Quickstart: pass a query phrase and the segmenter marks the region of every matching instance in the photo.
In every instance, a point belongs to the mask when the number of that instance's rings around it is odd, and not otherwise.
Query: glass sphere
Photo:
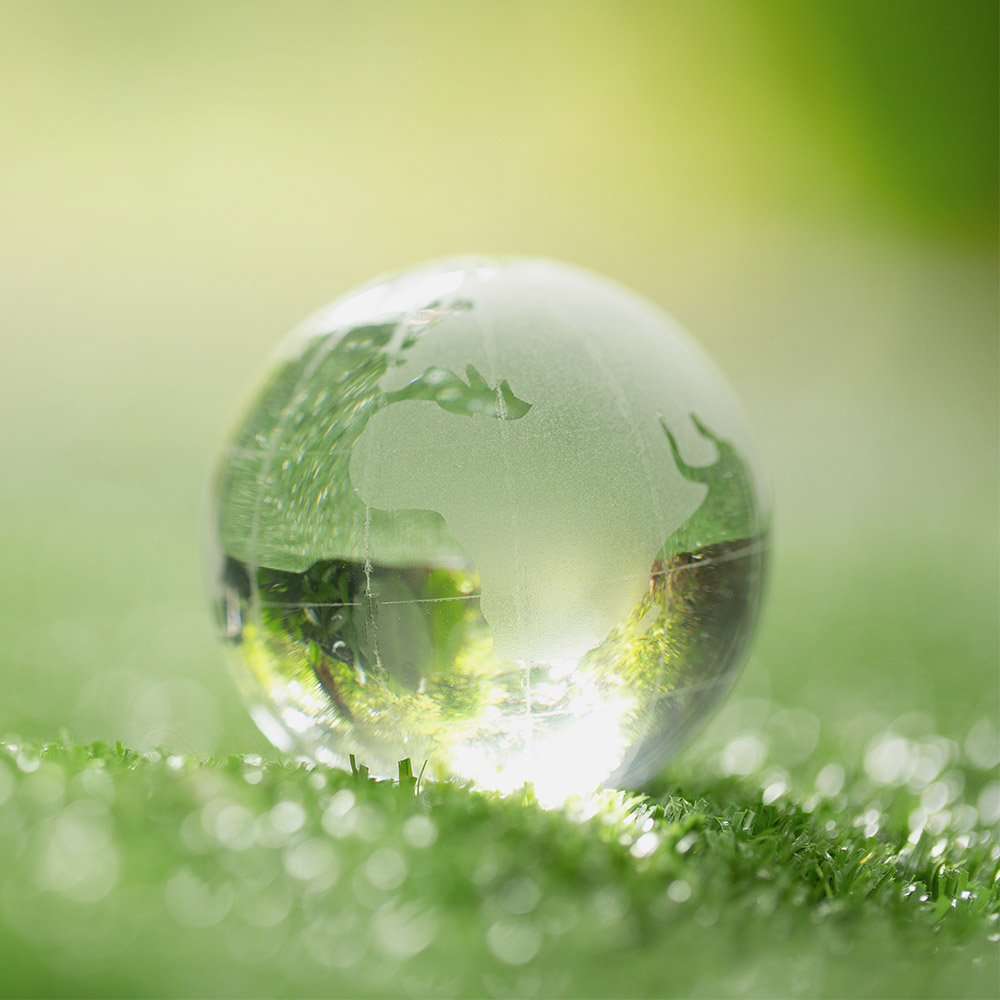
[[[664,313],[617,284],[567,265],[544,260],[460,258],[381,278],[315,314],[285,340],[219,461],[212,506],[219,561],[215,592],[223,628],[254,718],[276,745],[340,766],[353,754],[375,774],[395,776],[399,759],[504,791],[531,781],[542,800],[645,780],[682,744],[729,687],[745,654],[759,606],[767,523],[753,441],[733,393],[703,351]]]

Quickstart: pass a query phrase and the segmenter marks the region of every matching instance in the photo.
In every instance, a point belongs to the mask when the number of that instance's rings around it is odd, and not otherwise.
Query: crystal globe
[[[505,791],[531,781],[542,800],[647,779],[686,740],[730,686],[745,654],[758,611],[768,519],[752,437],[734,395],[702,349],[664,313],[619,285],[579,269],[545,260],[460,258],[381,278],[316,313],[285,340],[220,457],[211,512],[218,556],[215,595],[239,681],[255,719],[273,743],[340,766],[353,754],[376,774],[395,775],[399,760]]]

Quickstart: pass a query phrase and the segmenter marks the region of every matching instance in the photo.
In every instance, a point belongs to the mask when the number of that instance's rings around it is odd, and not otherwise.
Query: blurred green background
[[[827,760],[859,755],[880,732],[940,733],[990,762],[998,712],[997,6],[994,2],[606,2],[138,3],[0,3],[0,538],[0,732],[213,753],[263,751],[215,647],[198,550],[203,489],[222,432],[276,340],[305,314],[378,272],[465,250],[554,256],[612,275],[664,306],[703,341],[743,398],[773,474],[776,531],[770,599],[755,656],[728,707],[693,751],[742,774],[768,760],[814,774]]]

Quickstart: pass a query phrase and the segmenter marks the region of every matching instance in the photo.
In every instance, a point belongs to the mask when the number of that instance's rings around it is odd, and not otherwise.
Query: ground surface
[[[809,797],[797,799],[779,774],[764,789],[744,779],[688,780],[640,799],[612,792],[558,811],[542,811],[527,794],[501,799],[447,784],[374,783],[344,773],[236,756],[214,761],[107,746],[5,745],[0,750],[0,888],[5,929],[0,945],[5,995],[200,996],[352,995],[365,996],[992,996],[997,984],[998,845],[969,804],[927,815],[927,797],[950,798],[956,774],[982,785],[981,776],[967,758],[933,782],[949,751],[946,740],[891,737],[869,750],[867,772],[846,775],[837,765],[822,770]],[[979,796],[981,811],[994,808],[995,783]],[[924,794],[891,785],[906,773]]]

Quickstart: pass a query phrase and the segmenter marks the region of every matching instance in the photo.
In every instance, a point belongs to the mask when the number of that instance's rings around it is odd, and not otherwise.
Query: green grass
[[[915,769],[930,742],[904,741],[855,773],[823,771],[808,795],[771,776],[706,779],[690,766],[678,786],[652,789],[646,798],[611,792],[549,812],[537,806],[529,791],[502,799],[450,783],[416,783],[404,765],[402,783],[374,782],[358,775],[243,756],[214,760],[152,752],[139,755],[122,746],[6,743],[0,749],[1,990],[5,995],[144,996],[992,996],[997,992],[998,839],[958,797],[929,816],[927,802],[890,771],[894,761]],[[946,776],[963,774],[965,797],[989,794],[989,773],[963,757]]]

